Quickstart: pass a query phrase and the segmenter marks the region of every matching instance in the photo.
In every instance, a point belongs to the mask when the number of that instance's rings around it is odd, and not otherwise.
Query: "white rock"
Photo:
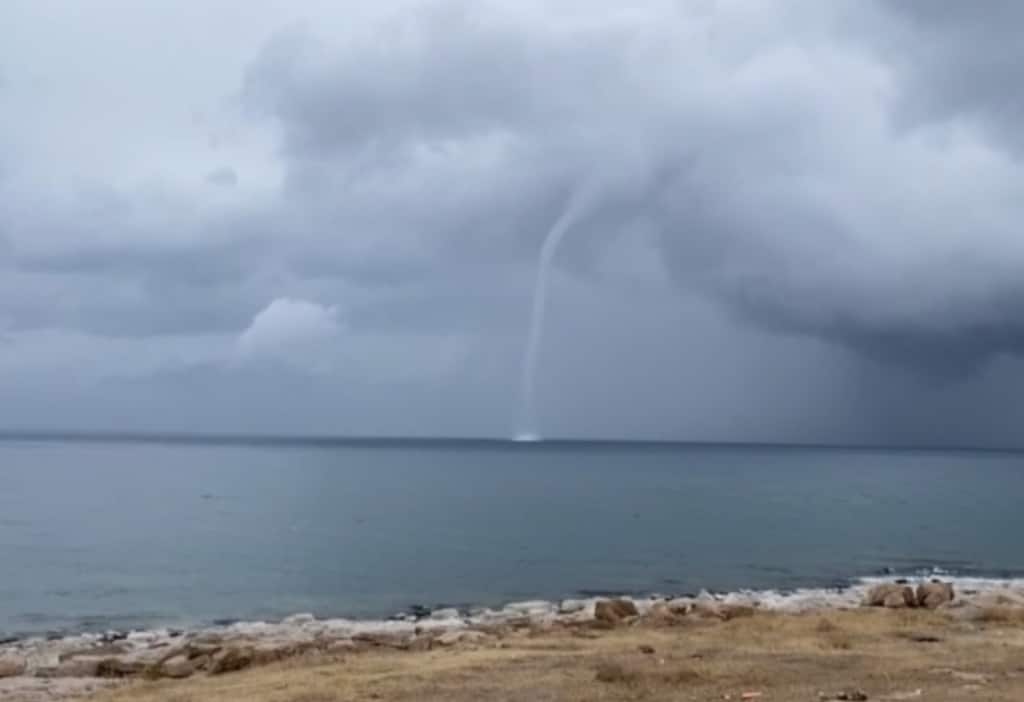
[[[572,614],[588,608],[588,607],[592,609],[594,605],[594,600],[576,599],[566,599],[561,602],[559,606],[559,614]]]
[[[570,613],[557,615],[556,621],[565,624],[580,624],[589,622],[594,620],[595,616],[593,606]]]
[[[741,591],[737,592],[732,592],[728,593],[719,600],[725,605],[735,605],[751,607],[757,607],[761,604],[758,596],[754,593],[747,591]]]
[[[435,620],[443,620],[458,619],[460,618],[460,614],[458,610],[454,608],[445,608],[431,612],[430,619]]]
[[[321,634],[328,638],[338,638],[336,639],[349,638],[353,633],[354,629],[354,625],[351,620],[341,619],[331,619],[322,622],[323,628]]]
[[[314,615],[310,613],[301,613],[299,614],[292,615],[282,620],[281,624],[287,626],[293,627],[307,625],[316,622],[316,619]]]
[[[145,645],[153,643],[159,640],[160,636],[158,631],[134,631],[129,633],[125,641],[130,644],[137,645]]]
[[[279,628],[277,625],[270,624],[266,622],[257,621],[255,622],[240,622],[233,624],[226,628],[226,632],[231,635],[235,635],[256,637],[276,634]],[[211,633],[218,633],[215,629]]]
[[[632,602],[636,608],[639,615],[643,616],[647,614],[657,602],[660,602],[664,600],[646,599],[635,599],[626,597],[621,599]]]
[[[540,600],[530,601],[511,603],[504,607],[502,611],[521,616],[537,616],[555,613],[556,609],[554,604],[548,601]]]
[[[463,622],[469,626],[478,626],[495,625],[504,623],[511,619],[517,618],[523,615],[511,612],[488,610],[474,612],[468,617]]]
[[[453,618],[451,619],[436,619],[424,620],[419,622],[417,628],[423,631],[433,632],[436,631],[445,631],[465,628],[466,625],[464,620],[460,618]]]

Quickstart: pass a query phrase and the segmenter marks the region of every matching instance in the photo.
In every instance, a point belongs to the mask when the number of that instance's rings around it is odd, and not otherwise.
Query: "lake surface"
[[[692,592],[700,589],[785,588],[834,585],[887,570],[907,573],[934,567],[966,575],[1018,576],[1024,573],[1024,454],[594,443],[413,442],[248,444],[11,440],[0,440],[0,634],[198,624],[220,619],[262,619],[309,611],[324,616],[384,617],[414,605],[494,605],[510,601],[606,592]]]

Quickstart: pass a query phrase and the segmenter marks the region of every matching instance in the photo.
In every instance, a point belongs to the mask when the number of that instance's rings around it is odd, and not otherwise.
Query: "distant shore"
[[[595,598],[513,603],[498,609],[412,611],[387,620],[318,619],[308,614],[295,615],[278,622],[244,622],[185,631],[169,629],[27,638],[0,645],[0,696],[21,695],[22,699],[54,699],[88,693],[136,679],[176,679],[211,676],[311,656],[340,656],[369,650],[422,651],[472,645],[497,644],[515,632],[576,631],[604,632],[620,625],[670,627],[697,621],[722,622],[753,616],[819,616],[860,611],[876,592],[890,588],[900,592],[933,579],[871,578],[846,588],[792,591],[745,591],[677,597]],[[1024,581],[963,578],[949,581],[956,596],[940,605],[942,621],[976,622],[992,617],[992,612],[1020,612],[1024,624]]]

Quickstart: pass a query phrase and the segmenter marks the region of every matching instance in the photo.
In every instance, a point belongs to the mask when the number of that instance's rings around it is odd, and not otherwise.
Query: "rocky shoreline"
[[[318,619],[309,614],[298,614],[277,622],[244,622],[185,631],[169,629],[77,635],[56,639],[28,638],[0,645],[0,697],[16,692],[21,699],[52,700],[74,698],[132,679],[181,679],[196,675],[220,675],[312,653],[338,656],[374,648],[420,651],[459,645],[499,645],[503,636],[518,629],[575,628],[609,628],[637,623],[666,623],[687,618],[728,620],[761,611],[795,614],[873,606],[893,608],[917,607],[946,610],[950,616],[970,620],[995,607],[1024,608],[1024,581],[965,579],[941,582],[933,579],[878,579],[866,579],[846,588],[793,591],[743,591],[721,594],[702,592],[694,596],[672,597],[664,596],[576,599],[511,603],[499,609],[421,609],[386,620]]]

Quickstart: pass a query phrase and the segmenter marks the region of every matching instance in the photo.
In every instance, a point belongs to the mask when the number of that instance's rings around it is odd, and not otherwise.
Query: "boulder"
[[[196,669],[193,661],[182,653],[167,660],[155,667],[156,677],[176,679],[186,678],[192,675]]]
[[[123,658],[110,658],[102,658],[96,662],[96,676],[103,678],[123,678],[137,675],[145,671],[146,665],[141,661]]]
[[[0,657],[0,679],[5,678],[23,675],[27,669],[27,663],[23,658],[11,656]]]
[[[688,612],[692,614],[704,619],[712,618],[723,619],[724,617],[722,610],[722,606],[717,601],[705,599],[699,599],[694,601]]]
[[[483,632],[472,630],[452,630],[444,633],[434,639],[437,644],[443,646],[453,646],[460,643],[481,644],[487,642],[490,637]]]
[[[896,609],[916,606],[916,599],[913,594],[913,591],[908,588],[900,592],[893,592],[887,595],[883,601],[884,608]]]
[[[588,624],[594,621],[594,613],[592,609],[588,607],[568,614],[559,614],[555,620],[556,623],[566,626],[574,626]]]
[[[595,608],[595,617],[598,621],[611,624],[617,623],[628,617],[638,616],[638,611],[634,603],[628,600],[620,599],[613,599],[611,600],[601,600],[596,603]]]
[[[60,652],[57,659],[61,662],[83,655],[104,658],[115,657],[129,653],[130,649],[122,643],[113,643],[71,648]]]
[[[254,665],[264,665],[299,656],[321,647],[321,642],[309,640],[273,640],[256,643],[252,648]]]
[[[252,647],[238,647],[236,648],[227,648],[219,651],[211,657],[208,667],[209,674],[221,674],[243,670],[253,665],[255,653]]]
[[[191,641],[193,645],[212,645],[219,646],[223,643],[225,638],[222,634],[215,632],[202,632],[192,638]]]
[[[919,607],[923,607],[929,609],[936,609],[941,606],[952,602],[955,596],[955,592],[951,583],[936,582],[921,583],[917,588],[916,595],[916,602]]]
[[[35,676],[41,678],[87,678],[98,677],[99,663],[104,659],[100,657],[88,656],[79,656],[59,662],[56,666],[45,666],[36,669]]]
[[[680,622],[680,617],[671,610],[666,602],[657,602],[647,610],[643,617],[646,622],[656,626],[669,626]]]
[[[217,653],[223,648],[222,644],[190,642],[184,648],[184,652],[189,659],[195,659],[203,657],[211,657]]]
[[[863,603],[868,606],[882,606],[890,608],[914,607],[917,603],[917,599],[913,589],[909,586],[898,584],[880,584],[870,589]]]

